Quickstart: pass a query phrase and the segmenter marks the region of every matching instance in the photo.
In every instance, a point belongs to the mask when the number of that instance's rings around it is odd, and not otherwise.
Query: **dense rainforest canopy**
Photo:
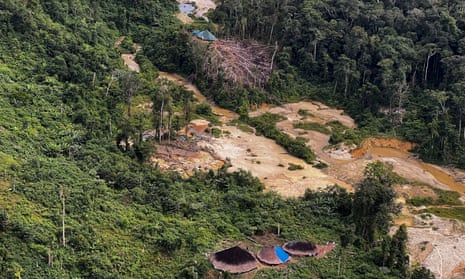
[[[154,146],[141,140],[141,131],[159,123],[156,115],[138,110],[132,104],[135,98],[153,100],[156,112],[162,103],[181,113],[173,117],[173,129],[181,127],[195,114],[191,98],[183,89],[153,82],[159,69],[190,75],[222,105],[236,108],[266,100],[277,102],[305,98],[325,99],[338,106],[343,106],[358,120],[361,127],[371,131],[396,133],[420,144],[420,152],[427,159],[465,166],[463,117],[465,113],[464,81],[465,53],[463,3],[457,2],[411,1],[407,3],[392,1],[222,1],[210,18],[219,25],[217,34],[221,37],[256,40],[278,47],[275,70],[264,88],[221,87],[222,80],[205,80],[199,66],[203,51],[190,42],[190,29],[175,19],[176,3],[170,0],[104,1],[84,0],[2,0],[0,4],[0,240],[0,278],[203,278],[212,270],[204,254],[224,247],[219,244],[280,231],[281,240],[305,239],[320,242],[333,239],[341,245],[326,259],[305,258],[283,270],[260,270],[262,278],[412,278],[427,278],[432,275],[425,269],[409,270],[405,256],[405,227],[392,237],[386,235],[391,213],[397,212],[391,187],[396,180],[388,166],[374,164],[353,194],[335,187],[323,193],[308,192],[303,198],[285,200],[272,193],[264,193],[262,184],[246,172],[200,172],[188,179],[162,172],[144,163]],[[134,52],[132,41],[141,43],[145,49],[136,56],[143,70],[138,74],[127,72],[120,58],[122,52]],[[126,36],[119,47],[114,44],[122,36]],[[374,246],[372,240],[381,240],[382,245]]]
[[[321,99],[345,108],[358,123],[372,132],[389,132],[420,144],[419,152],[424,159],[444,163],[450,163],[465,167],[465,131],[463,121],[465,114],[465,16],[465,3],[460,1],[379,1],[313,0],[312,1],[274,0],[253,1],[223,0],[212,16],[214,21],[220,24],[219,36],[259,40],[273,45],[277,43],[280,49],[276,59],[277,69],[265,90],[273,96],[278,96],[283,100],[305,97]]]

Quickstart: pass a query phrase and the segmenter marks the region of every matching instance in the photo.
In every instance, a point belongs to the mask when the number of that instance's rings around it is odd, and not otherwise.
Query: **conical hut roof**
[[[244,273],[258,268],[258,264],[255,258],[251,253],[246,250],[239,247],[240,246],[236,246],[211,254],[210,254],[209,258],[213,265],[215,269],[229,272],[235,274]]]
[[[288,253],[295,256],[315,256],[318,254],[318,250],[315,244],[311,242],[307,241],[291,241],[293,242],[288,242],[283,245],[283,249]]]
[[[257,258],[262,262],[269,265],[276,265],[284,263],[291,259],[290,258],[290,257],[281,247],[277,246],[268,246],[270,247],[265,247],[260,250],[257,254]]]

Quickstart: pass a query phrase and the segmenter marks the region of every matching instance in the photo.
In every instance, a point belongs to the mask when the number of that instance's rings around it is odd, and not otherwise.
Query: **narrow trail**
[[[436,252],[439,258],[439,268],[438,266],[439,279],[442,279],[443,277],[443,258],[440,249],[437,249],[433,248],[433,251],[437,251]],[[435,238],[432,243],[433,247],[435,247],[437,246],[436,242],[436,238]]]

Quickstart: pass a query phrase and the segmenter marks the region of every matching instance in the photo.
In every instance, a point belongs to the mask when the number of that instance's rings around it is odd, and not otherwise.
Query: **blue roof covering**
[[[201,33],[201,31],[199,30],[195,30],[191,33],[194,35],[197,35]]]
[[[204,31],[197,33],[192,33],[195,35],[199,38],[203,40],[210,41],[215,41],[216,39],[216,38],[212,33],[207,30],[204,30]],[[194,31],[195,32],[198,30]]]
[[[277,256],[282,263],[283,263],[287,262],[290,258],[290,257],[281,247],[277,246],[274,247],[274,248],[276,256]]]

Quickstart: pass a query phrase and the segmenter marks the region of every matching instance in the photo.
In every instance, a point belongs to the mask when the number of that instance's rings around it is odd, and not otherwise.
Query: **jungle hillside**
[[[252,114],[260,107],[299,101],[318,101],[343,110],[355,120],[356,126],[348,127],[338,121],[321,124],[293,123],[303,130],[317,130],[333,144],[361,145],[363,140],[371,136],[397,137],[412,142],[416,153],[425,161],[465,168],[465,129],[462,122],[465,115],[465,2],[411,1],[407,3],[393,1],[295,0],[260,1],[222,0],[202,17],[191,15],[189,25],[179,20],[177,2],[170,0],[68,0],[5,0],[0,3],[0,226],[0,278],[231,278],[232,274],[215,271],[206,254],[237,245],[247,246],[254,252],[266,245],[280,245],[293,240],[305,240],[320,244],[336,242],[335,249],[323,257],[298,258],[282,268],[261,267],[253,274],[258,278],[434,278],[433,273],[421,265],[408,262],[407,229],[403,224],[391,230],[395,216],[401,209],[396,199],[399,187],[407,183],[389,164],[378,161],[368,163],[358,179],[348,187],[335,183],[323,189],[309,190],[296,197],[287,197],[265,189],[264,177],[256,177],[246,169],[231,169],[231,158],[224,158],[216,169],[191,168],[187,175],[163,169],[161,160],[154,160],[164,152],[167,159],[174,156],[165,146],[184,145],[193,150],[188,131],[193,120],[204,120],[201,136],[220,137],[224,131],[217,127],[226,119],[245,132],[269,139],[303,163],[277,166],[297,173],[306,168],[326,169],[326,165],[306,142],[304,131],[300,136],[290,135],[278,126],[283,117],[274,113]],[[462,193],[436,190],[434,197],[408,199],[413,206],[446,204],[452,207],[428,207],[423,213],[428,219],[433,214],[455,218],[463,213]],[[194,83],[209,99],[203,103],[185,86],[162,78],[164,72],[176,73]],[[205,43],[193,38],[192,31],[208,28],[220,39],[218,43]],[[233,117],[212,109],[212,102],[235,113]],[[312,118],[308,110],[298,110],[299,116]],[[134,64],[124,65],[124,56],[134,59]]]

